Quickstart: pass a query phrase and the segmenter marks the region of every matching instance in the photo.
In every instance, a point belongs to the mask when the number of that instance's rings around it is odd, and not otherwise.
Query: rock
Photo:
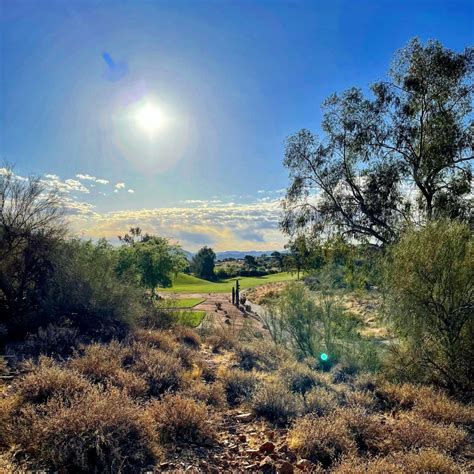
[[[235,417],[236,419],[237,420],[241,422],[249,422],[253,420],[254,419],[254,415],[251,413],[242,413],[244,414],[240,414]]]
[[[274,443],[270,441],[266,441],[266,442],[262,444],[259,448],[259,451],[266,453],[273,453],[275,449],[275,445]]]
[[[247,438],[245,434],[239,434],[238,438],[240,442],[245,443],[247,440]]]
[[[284,443],[279,446],[278,447],[278,452],[282,453],[286,453],[289,449],[288,444]]]
[[[162,462],[160,465],[160,469],[167,469],[171,467],[171,463],[167,462]]]
[[[260,451],[259,450],[249,449],[250,450],[246,450],[245,453],[248,456],[254,458],[259,456],[260,455]]]
[[[264,473],[272,473],[276,472],[276,468],[275,467],[274,462],[271,458],[267,456],[260,462],[259,466],[259,470]]]
[[[237,430],[235,426],[229,426],[228,428],[228,432],[231,434],[236,434]]]
[[[290,462],[284,461],[283,462],[278,468],[277,471],[280,474],[293,474],[294,472],[294,466]]]
[[[244,469],[249,470],[254,470],[258,469],[258,465],[256,464],[251,464],[244,466]]]
[[[297,460],[297,454],[290,450],[287,450],[286,454],[286,458],[292,463],[295,463]]]
[[[313,466],[313,463],[307,459],[301,459],[301,460],[297,462],[296,467],[304,471],[311,470]]]

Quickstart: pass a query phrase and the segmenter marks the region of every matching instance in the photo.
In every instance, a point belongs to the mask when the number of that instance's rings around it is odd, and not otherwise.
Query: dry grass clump
[[[244,370],[251,371],[249,370],[272,371],[277,370],[284,362],[286,360],[292,360],[293,358],[289,352],[280,346],[278,346],[270,341],[262,340],[240,346],[236,351],[236,355],[238,359],[239,366]]]
[[[416,414],[432,421],[448,423],[453,423],[463,425],[469,427],[473,427],[474,423],[474,405],[463,405],[463,404],[451,399],[440,392],[436,397],[429,397],[419,398],[414,405],[413,410]]]
[[[206,342],[210,345],[211,348],[214,353],[218,353],[222,350],[226,350],[228,351],[233,349],[239,344],[234,334],[230,331],[223,328],[220,328],[213,331],[213,333],[206,338]]]
[[[136,329],[133,334],[132,339],[137,342],[148,344],[157,349],[159,349],[165,352],[172,352],[176,346],[176,342],[169,333],[163,331],[155,330],[140,329]]]
[[[371,459],[367,459],[352,455],[344,457],[341,461],[331,472],[333,474],[403,474],[405,473],[399,465],[395,464],[391,458],[378,457]]]
[[[21,408],[14,419],[14,442],[19,454],[34,460],[36,468],[45,468],[49,470],[63,470],[67,472],[99,473],[136,472],[154,463],[160,454],[152,424],[143,417],[143,413],[126,394],[114,388],[104,392],[92,386],[84,395],[70,398],[67,402],[59,398],[52,398],[39,409],[31,404],[27,404]]]
[[[414,474],[417,473],[432,473],[451,474],[463,472],[467,472],[448,455],[431,448],[427,448],[414,452],[399,453],[392,456],[395,461],[398,461],[403,468],[403,472]]]
[[[86,392],[91,386],[89,381],[78,372],[72,369],[61,367],[51,359],[46,357],[41,357],[33,370],[22,378],[18,379],[14,386],[15,393],[22,401],[35,404],[40,404],[46,402],[53,397],[60,398],[65,401],[79,394]]]
[[[301,412],[302,402],[302,396],[291,393],[282,383],[277,381],[263,384],[254,395],[252,402],[252,409],[257,416],[262,416],[272,423],[282,426],[286,425]]]
[[[446,425],[433,422],[420,417],[412,413],[405,413],[398,418],[389,420],[387,427],[387,438],[381,447],[391,451],[412,448],[432,448],[451,453],[459,452],[463,449],[468,440],[468,436],[467,432],[452,425]]]
[[[371,392],[365,391],[353,391],[349,390],[344,393],[344,404],[349,407],[357,408],[361,408],[366,410],[370,412],[376,410],[378,403],[377,399]]]
[[[408,384],[407,383],[403,384],[385,383],[375,391],[376,396],[384,402],[388,408],[412,409],[417,400],[424,398],[435,398],[439,396],[439,392],[430,387],[418,385]]]
[[[208,444],[214,440],[216,435],[215,426],[215,419],[208,410],[204,403],[196,401],[181,394],[167,394],[160,401],[152,402],[147,411],[152,419],[156,423],[162,442],[189,442],[201,444]]]
[[[355,454],[356,448],[356,444],[352,438],[345,420],[336,414],[321,418],[310,415],[305,416],[297,420],[290,431],[288,436],[290,448],[296,451],[301,457],[306,458],[314,462],[319,462],[326,468],[330,466],[344,455]]]
[[[256,389],[258,383],[254,373],[250,373],[237,369],[223,371],[221,378],[225,391],[227,400],[230,405],[237,405],[243,402],[251,399]]]
[[[333,392],[321,387],[316,387],[307,393],[304,398],[304,412],[307,414],[313,414],[319,416],[323,416],[328,414],[334,411],[338,406],[338,402],[336,394]]]
[[[183,392],[184,395],[197,401],[202,402],[208,405],[216,407],[223,407],[226,403],[226,392],[222,383],[204,383],[198,380],[190,384]]]
[[[183,378],[183,368],[180,360],[172,354],[165,353],[148,345],[140,344],[133,345],[132,364],[131,370],[137,374],[147,382],[149,394],[153,396],[157,396],[167,391],[177,390],[181,386]]]
[[[466,472],[461,465],[457,464],[452,458],[445,454],[430,448],[417,451],[400,452],[394,453],[386,457],[364,458],[356,456],[349,456],[343,459],[331,472],[334,474],[410,474],[429,473],[450,474],[458,474],[462,472]]]
[[[180,326],[175,329],[176,338],[179,342],[193,349],[198,350],[201,344],[201,339],[198,333],[194,330],[188,327],[184,326]]]
[[[353,382],[353,385],[356,390],[364,391],[373,392],[378,388],[379,382],[378,377],[372,373],[368,373],[364,372],[366,373],[361,373],[357,375]]]
[[[69,367],[79,372],[92,382],[102,384],[107,387],[116,387],[125,391],[130,395],[134,397],[142,397],[146,395],[148,391],[148,385],[145,379],[138,374],[124,368],[124,365],[130,363],[132,359],[131,347],[123,345],[116,341],[113,341],[107,345],[97,344],[92,344],[84,347],[81,354],[69,361]]]
[[[288,389],[295,393],[304,394],[316,386],[326,386],[327,384],[323,377],[319,376],[318,372],[311,369],[305,364],[295,362],[291,362],[283,365],[279,370],[278,374]]]

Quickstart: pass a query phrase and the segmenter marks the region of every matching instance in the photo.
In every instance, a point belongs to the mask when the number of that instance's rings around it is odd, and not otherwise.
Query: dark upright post
[[[236,283],[236,299],[235,304],[238,308],[239,305],[240,297],[240,289],[239,280],[237,280]]]
[[[232,305],[235,305],[235,289],[236,288],[232,287]]]

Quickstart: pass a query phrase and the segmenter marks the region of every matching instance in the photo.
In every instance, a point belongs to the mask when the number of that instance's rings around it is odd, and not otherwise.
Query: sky
[[[62,190],[73,233],[82,237],[115,239],[133,225],[180,242],[184,248],[193,251],[206,244],[217,250],[281,250],[287,239],[279,230],[280,199],[289,181],[282,163],[285,138],[303,127],[318,132],[321,120],[321,104],[328,95],[355,86],[365,89],[372,83],[385,78],[395,51],[415,37],[440,40],[445,46],[458,51],[474,44],[474,2],[460,0],[218,1],[0,0],[0,162],[14,163],[16,175],[40,175],[47,184]]]

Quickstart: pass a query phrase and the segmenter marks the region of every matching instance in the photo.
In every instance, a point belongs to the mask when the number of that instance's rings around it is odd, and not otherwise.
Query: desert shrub
[[[338,402],[337,397],[335,393],[325,388],[317,387],[312,389],[305,395],[304,400],[304,412],[308,414],[314,414],[312,415],[322,416],[326,415],[334,411],[338,406]]]
[[[376,370],[379,365],[379,351],[374,342],[363,338],[358,332],[360,321],[348,313],[332,294],[324,293],[314,296],[303,286],[297,283],[293,283],[288,285],[274,304],[269,307],[265,320],[267,326],[275,342],[289,345],[298,358],[311,357],[316,359],[324,352],[330,356],[322,365],[327,369],[339,361],[368,370]]]
[[[116,275],[117,251],[103,239],[95,244],[90,241],[84,242],[78,239],[72,239],[62,244],[57,252],[55,270],[48,281],[48,288],[42,304],[45,312],[51,320],[63,322],[67,321],[70,326],[78,330],[80,334],[86,335],[93,339],[105,341],[125,336],[128,328],[143,311],[143,291],[135,285],[125,275],[121,278]]]
[[[411,448],[432,448],[447,452],[454,453],[463,449],[467,442],[468,437],[467,432],[452,425],[446,425],[432,422],[423,418],[415,416],[411,413],[401,415],[398,419],[391,419],[387,427],[388,431],[387,440],[383,443],[383,448],[389,450],[401,450]]]
[[[198,333],[194,330],[188,327],[184,326],[180,326],[175,329],[175,333],[178,341],[184,344],[193,349],[198,350],[201,344],[201,339]]]
[[[38,365],[31,367],[31,371],[21,378],[16,381],[14,387],[15,393],[25,402],[36,404],[46,403],[50,399],[54,397],[61,399],[66,402],[70,399],[79,394],[86,392],[91,386],[87,379],[81,375],[78,371],[71,369],[62,367],[51,359],[42,356],[39,360]]]
[[[176,321],[175,313],[152,301],[146,300],[143,305],[143,310],[135,317],[136,325],[144,329],[157,330],[164,330],[172,328],[175,325]]]
[[[266,383],[259,387],[252,399],[252,409],[257,416],[260,416],[277,425],[283,426],[287,424],[301,412],[302,397],[294,394],[289,391],[285,385],[278,381],[271,383]]]
[[[132,337],[134,341],[151,345],[153,347],[161,350],[167,352],[173,351],[176,345],[175,341],[169,333],[163,331],[146,329],[136,329],[133,333]]]
[[[186,345],[178,344],[173,353],[173,355],[179,359],[183,367],[189,369],[193,368],[196,364],[196,360],[198,359],[198,352],[194,349]]]
[[[464,471],[463,467],[455,462],[450,456],[431,448],[428,448],[413,452],[413,451],[398,454],[392,456],[395,462],[398,462],[403,469],[403,472],[412,473],[431,473],[452,474],[462,472]]]
[[[7,375],[9,371],[7,362],[5,358],[0,356],[0,375]]]
[[[155,462],[159,455],[159,450],[150,421],[145,419],[139,408],[123,393],[115,389],[103,392],[92,388],[84,396],[71,398],[67,402],[54,398],[48,401],[39,413],[31,404],[23,407],[15,419],[15,442],[19,455],[27,456],[37,467],[45,467],[51,470],[64,470],[68,472],[95,473],[136,472]]]
[[[220,352],[222,350],[232,350],[237,346],[238,342],[236,336],[230,331],[220,328],[218,329],[214,330],[212,334],[207,337],[206,341],[211,347],[213,352],[216,353]]]
[[[218,407],[223,407],[226,402],[226,394],[223,386],[220,382],[214,383],[204,383],[200,381],[194,381],[183,391],[184,395],[197,401],[205,403],[207,405]]]
[[[134,344],[132,347],[132,353],[131,370],[144,379],[148,385],[149,394],[153,396],[157,396],[167,391],[176,390],[180,387],[183,379],[183,367],[181,362],[175,355],[166,353],[144,344]]]
[[[378,401],[376,397],[372,393],[368,391],[357,391],[347,390],[344,395],[344,404],[349,407],[358,408],[362,408],[370,412],[376,410],[378,406]]]
[[[225,371],[221,378],[226,394],[227,401],[231,405],[235,405],[250,400],[257,387],[257,381],[254,374],[237,369],[233,369]]]
[[[316,386],[324,386],[324,380],[318,376],[318,375],[315,371],[310,369],[307,365],[295,362],[293,363],[287,363],[279,370],[278,375],[289,390],[295,393],[304,394]]]
[[[333,474],[388,474],[386,473],[395,474],[404,474],[404,472],[399,465],[394,462],[391,458],[377,457],[372,459],[368,459],[353,455],[351,455],[343,458],[339,464],[330,472]]]
[[[328,467],[338,460],[343,455],[347,455],[355,453],[356,447],[344,420],[336,414],[321,418],[307,415],[297,420],[290,431],[288,436],[290,448],[294,450],[302,457],[312,461],[321,463],[324,467]]]
[[[71,355],[80,343],[78,328],[64,326],[60,326],[53,324],[48,324],[45,328],[40,327],[36,333],[28,335],[25,341],[21,346],[20,351],[22,357],[37,357],[41,355],[65,357]]]
[[[470,405],[464,405],[452,399],[441,393],[440,393],[433,397],[424,397],[420,396],[416,401],[413,409],[414,413],[426,419],[437,422],[449,423],[453,423],[470,427],[474,427],[474,406]]]
[[[359,373],[356,378],[352,382],[355,389],[359,390],[372,392],[375,391],[379,384],[379,380],[378,380],[377,376],[372,373]]]
[[[210,414],[204,403],[198,402],[180,394],[167,394],[159,401],[151,403],[147,411],[156,424],[163,442],[190,442],[202,444],[207,444],[213,440],[215,436],[215,420]]]
[[[423,229],[406,233],[401,240],[392,250],[386,273],[386,312],[391,323],[404,344],[405,354],[403,365],[397,365],[397,358],[391,359],[401,377],[405,377],[406,366],[411,367],[410,375],[417,381],[435,382],[454,392],[460,394],[472,392],[474,349],[472,342],[474,338],[473,300],[474,280],[474,240],[470,227],[455,221],[429,222]]]
[[[248,371],[255,369],[263,371],[275,371],[287,358],[291,357],[284,348],[269,341],[259,341],[242,345],[237,349],[236,354],[241,368]]]
[[[131,361],[131,348],[115,341],[106,345],[94,343],[83,347],[82,352],[68,362],[68,366],[79,372],[92,382],[109,386],[114,386],[123,390],[133,397],[144,397],[148,392],[148,385],[144,378],[130,370],[128,370],[124,367],[126,363]]]

